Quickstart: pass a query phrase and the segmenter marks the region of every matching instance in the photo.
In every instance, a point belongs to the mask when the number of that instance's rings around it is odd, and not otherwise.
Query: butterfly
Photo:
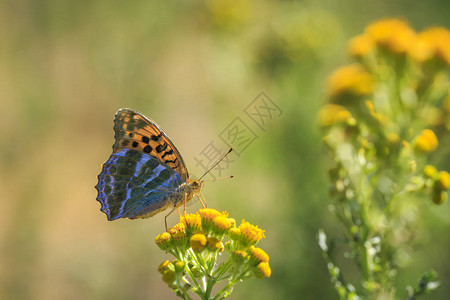
[[[101,211],[105,213],[110,221],[122,218],[136,219],[141,218],[149,218],[166,209],[172,207],[171,211],[167,216],[182,204],[189,201],[200,192],[203,186],[203,181],[190,179],[185,163],[179,152],[167,135],[153,120],[136,111],[126,108],[122,108],[116,113],[114,121],[115,141],[112,154],[102,166],[102,170],[98,177],[98,183],[95,187],[98,192],[97,200],[101,203]]]

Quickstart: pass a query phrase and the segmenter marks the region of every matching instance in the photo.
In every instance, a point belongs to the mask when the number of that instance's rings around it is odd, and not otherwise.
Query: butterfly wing
[[[133,149],[147,154],[154,157],[169,166],[179,174],[182,182],[186,181],[188,177],[188,172],[185,164],[180,154],[177,149],[161,128],[151,119],[136,111],[127,108],[123,108],[116,113],[114,122],[115,138],[115,142],[113,146],[113,154],[123,149]]]
[[[181,180],[179,175],[168,165],[149,155],[135,150],[126,149],[122,149],[117,152],[112,154],[108,160],[103,165],[102,171],[98,176],[98,183],[95,188],[98,192],[97,200],[102,204],[101,210],[107,215],[108,220],[114,220],[120,218],[148,218],[174,205],[169,199],[174,190],[181,185]]]

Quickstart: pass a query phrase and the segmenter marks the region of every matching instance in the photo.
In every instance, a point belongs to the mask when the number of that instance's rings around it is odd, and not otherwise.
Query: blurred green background
[[[163,127],[182,153],[191,173],[201,176],[203,169],[194,160],[211,141],[224,150],[228,149],[218,136],[236,117],[241,117],[259,137],[239,157],[232,153],[233,162],[223,175],[233,174],[236,179],[205,184],[204,193],[210,207],[228,211],[238,222],[244,218],[266,230],[266,238],[258,244],[270,254],[272,277],[267,280],[252,280],[236,286],[232,299],[337,299],[315,239],[318,229],[323,227],[331,237],[342,234],[328,210],[327,154],[323,149],[315,115],[323,101],[323,86],[328,73],[348,61],[345,52],[346,42],[373,20],[389,16],[406,18],[417,31],[434,24],[450,28],[450,2],[444,0],[352,1],[323,0],[317,1],[208,0],[204,1],[2,0],[0,4],[0,102],[3,109],[0,120],[0,184],[1,202],[0,237],[0,299],[176,299],[155,270],[164,259],[172,259],[155,245],[153,238],[164,230],[164,214],[145,220],[120,220],[110,223],[99,209],[94,187],[103,162],[110,156],[113,139],[113,117],[118,108],[129,107],[140,111],[154,119]],[[450,272],[449,203],[426,211],[412,256],[399,275],[399,295],[403,293],[406,284],[415,284],[420,275],[432,267],[441,275],[442,287],[426,299],[448,299]],[[262,90],[284,111],[262,130],[245,115],[244,110]],[[355,268],[343,258],[344,271],[357,277]],[[450,163],[443,156],[439,165],[448,171]],[[192,213],[201,206],[196,202],[188,208]],[[172,225],[178,221],[175,215],[169,220]]]

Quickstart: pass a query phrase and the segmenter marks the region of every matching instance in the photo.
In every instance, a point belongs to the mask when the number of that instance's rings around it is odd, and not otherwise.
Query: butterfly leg
[[[168,230],[167,221],[167,217],[173,213],[173,211],[178,207],[173,207],[173,208],[165,217],[165,228],[167,232]]]
[[[197,198],[201,204],[203,208],[206,208],[204,204],[198,195],[196,195]]]
[[[207,207],[203,201],[201,199],[197,193],[196,196],[204,209],[205,208]]]
[[[187,197],[187,193],[185,193],[184,202],[184,217],[186,217],[186,209]]]
[[[205,198],[204,197],[200,191],[200,195],[204,203],[204,206],[207,207],[207,203]]]

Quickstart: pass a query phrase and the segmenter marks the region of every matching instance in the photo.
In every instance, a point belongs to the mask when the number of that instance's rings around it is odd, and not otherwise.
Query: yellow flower
[[[169,229],[169,234],[170,233],[175,246],[182,246],[184,247],[187,243],[187,235],[184,224],[180,223],[177,224]]]
[[[156,237],[155,241],[158,246],[163,250],[167,250],[171,244],[171,234],[167,233],[169,232],[164,232]]]
[[[232,251],[231,256],[234,262],[240,264],[241,264],[247,259],[248,255],[248,253],[244,251],[240,250],[234,250],[236,251]]]
[[[450,31],[444,28],[440,27],[432,27],[420,33],[417,41],[415,46],[411,50],[411,56],[417,60],[421,62],[433,58],[441,59],[445,64],[450,65]]]
[[[256,270],[257,270],[256,275],[257,277],[262,278],[266,278],[270,277],[271,273],[271,270],[269,264],[266,262],[262,262],[258,264]]]
[[[424,39],[422,35],[418,35],[415,42],[411,48],[410,47],[409,54],[413,60],[420,62],[423,62],[430,59],[433,55],[433,52],[432,47],[429,42]]]
[[[372,52],[375,46],[373,40],[366,35],[362,34],[357,36],[350,40],[348,47],[348,51],[351,57],[360,58],[365,56]]]
[[[438,145],[438,141],[436,136],[433,131],[429,129],[424,129],[426,130],[422,130],[421,134],[416,138],[415,143],[415,147],[418,151],[426,153],[434,151],[437,147]]]
[[[396,19],[383,19],[369,25],[366,29],[366,33],[375,44],[380,47],[384,48],[393,53],[398,54],[404,54],[408,53],[409,49],[413,46],[416,40],[416,34],[414,30],[410,28],[408,24],[402,20]]]
[[[269,260],[269,256],[263,249],[256,247],[253,246],[249,249],[252,260],[255,264],[256,265],[260,263],[261,262],[268,262]]]
[[[185,265],[185,263],[181,261],[175,260],[171,263],[174,265],[175,269],[175,271],[179,273],[183,271],[184,271]]]
[[[446,171],[441,171],[440,173],[439,171],[438,183],[439,181],[439,186],[444,190],[448,190],[450,187],[450,174]]]
[[[338,69],[330,76],[328,84],[328,92],[331,97],[336,97],[349,94],[356,96],[368,95],[373,91],[374,87],[374,81],[372,77],[369,73],[365,71],[358,65],[348,65]]]
[[[249,223],[244,220],[243,220],[240,225],[239,227],[243,241],[248,245],[253,245],[257,243],[260,240],[265,237],[264,234],[264,230],[260,229],[256,226]]]
[[[181,223],[176,224],[176,225],[169,229],[169,233],[170,233],[173,239],[175,239],[184,238],[186,235],[185,229],[185,225]]]
[[[202,221],[211,221],[216,217],[222,215],[220,212],[214,209],[206,208],[199,210],[199,214],[201,218]]]
[[[214,209],[206,208],[202,209],[201,208],[198,212],[201,218],[202,226],[202,230],[207,233],[208,233],[213,225],[213,221],[216,217],[221,216],[227,216],[229,215],[225,212],[224,211],[225,215]]]
[[[213,237],[209,237],[207,241],[207,244],[208,248],[212,250],[212,251],[223,250],[223,246],[222,242],[218,239]]]
[[[193,233],[201,231],[201,218],[199,214],[188,214],[184,216],[181,216],[180,221],[186,227],[186,231],[190,232],[188,233]]]
[[[158,269],[158,273],[159,271],[162,275],[163,273],[171,264],[167,259],[166,261],[165,261],[159,265]]]
[[[343,106],[335,104],[325,104],[319,112],[319,121],[320,125],[325,126],[330,126],[335,124],[344,123],[348,122],[351,119],[353,119],[351,113],[346,109]]]
[[[235,227],[234,228],[230,228],[230,230],[228,232],[228,237],[232,240],[236,241],[240,239],[241,237],[241,230],[239,228]]]
[[[217,233],[223,233],[231,228],[232,224],[230,220],[225,216],[224,215],[220,215],[216,217],[212,220],[213,227]]]
[[[437,173],[437,171],[435,167],[431,165],[426,165],[424,168],[424,175],[429,178],[435,178],[435,177]]]
[[[199,251],[199,252],[203,250],[206,244],[207,240],[205,235],[201,233],[197,233],[192,236],[190,240],[190,245],[194,251]]]

